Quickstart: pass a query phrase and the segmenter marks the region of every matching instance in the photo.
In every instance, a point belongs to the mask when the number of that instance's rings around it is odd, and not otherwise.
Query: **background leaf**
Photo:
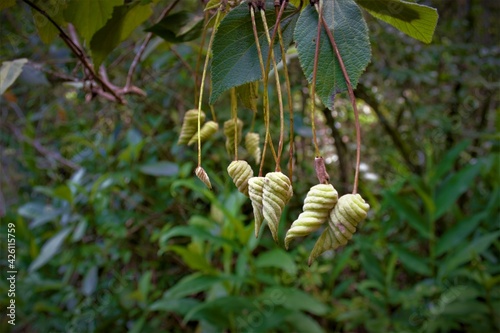
[[[21,58],[15,60],[2,62],[2,65],[0,69],[0,95],[2,95],[15,81],[22,72],[23,66],[29,61],[25,58]]]
[[[150,5],[141,5],[137,3],[133,3],[135,4],[119,6],[114,8],[112,18],[107,21],[106,25],[97,31],[93,36],[90,45],[94,62],[94,67],[98,68],[103,61],[111,51],[130,35],[130,33],[138,27],[142,23],[149,18],[152,13]]]
[[[42,247],[39,255],[30,265],[28,269],[29,272],[33,272],[35,271],[47,263],[53,256],[57,254],[64,241],[69,234],[72,228],[65,228],[58,233],[46,242]]]
[[[323,17],[333,33],[337,46],[341,55],[352,85],[356,87],[360,76],[370,61],[371,57],[371,51],[367,27],[361,11],[354,1],[350,0],[323,1]],[[318,69],[316,81],[316,92],[325,106],[332,110],[335,95],[348,89],[339,64],[324,28],[322,27],[320,42]],[[314,59],[316,45],[315,41],[317,34],[318,15],[314,7],[306,6],[298,19],[294,35],[296,41],[299,58],[302,69],[309,83],[312,82]]]
[[[72,23],[84,39],[88,42],[90,42],[94,33],[101,29],[112,16],[114,7],[123,5],[124,0],[88,0],[84,1],[78,0],[70,0],[64,12],[64,16],[67,21]]]
[[[185,11],[181,11],[167,16],[159,22],[144,31],[152,32],[165,40],[172,43],[180,43],[193,40],[199,37],[203,29],[203,18],[192,15]]]
[[[358,4],[375,17],[390,24],[404,33],[416,39],[426,43],[431,43],[438,19],[438,14],[436,9],[426,6],[414,3],[397,0],[355,0]]]
[[[176,175],[179,171],[179,167],[178,164],[172,162],[166,161],[162,161],[151,164],[144,165],[140,167],[140,171],[145,174],[158,177],[161,176],[172,176]]]

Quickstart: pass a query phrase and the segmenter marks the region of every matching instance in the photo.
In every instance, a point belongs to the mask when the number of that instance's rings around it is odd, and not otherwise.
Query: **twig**
[[[24,2],[37,11],[49,20],[59,32],[59,35],[61,38],[71,50],[78,58],[83,65],[88,71],[92,78],[94,79],[102,86],[103,90],[109,92],[113,96],[115,100],[121,104],[126,104],[126,103],[122,96],[118,95],[117,92],[104,82],[101,79],[95,72],[92,66],[88,61],[84,53],[80,47],[74,43],[70,36],[48,15],[45,11],[29,0],[22,0]]]

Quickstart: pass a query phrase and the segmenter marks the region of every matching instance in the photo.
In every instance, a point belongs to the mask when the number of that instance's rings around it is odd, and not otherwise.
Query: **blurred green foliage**
[[[374,57],[356,92],[362,106],[363,147],[361,192],[371,205],[371,213],[347,247],[324,255],[309,268],[306,263],[316,236],[297,241],[289,252],[273,242],[267,229],[258,240],[253,235],[253,217],[249,200],[238,192],[224,170],[232,159],[226,153],[221,133],[203,146],[203,164],[215,188],[211,192],[193,175],[197,150],[176,144],[183,112],[194,107],[196,87],[193,75],[200,46],[199,39],[175,45],[154,37],[141,61],[133,83],[148,96],[129,96],[126,107],[91,95],[77,82],[68,83],[77,61],[60,39],[44,45],[39,39],[28,7],[19,5],[0,12],[2,29],[1,61],[29,58],[18,81],[0,98],[1,195],[0,200],[2,272],[6,272],[7,223],[15,223],[16,247],[16,327],[7,324],[8,317],[1,316],[1,331],[26,332],[270,332],[487,332],[500,331],[500,239],[500,161],[498,124],[500,67],[498,42],[500,28],[492,15],[499,5],[489,1],[464,1],[465,7],[454,1],[426,1],[436,6],[441,16],[433,44],[427,46],[397,33],[393,28],[367,17]],[[291,57],[290,64],[297,136],[293,184],[295,194],[283,214],[280,237],[301,211],[303,198],[316,179],[312,176],[314,153],[306,108],[308,96],[297,58]],[[351,190],[354,126],[348,99],[339,94],[334,112],[318,119],[318,128],[332,182],[343,193]],[[128,69],[145,34],[140,28],[132,34],[104,61],[111,81],[125,83]],[[229,118],[229,98],[226,93],[215,106],[219,123]],[[8,280],[0,279],[0,308],[7,308]],[[198,2],[186,1],[177,8],[202,14]],[[241,112],[247,132],[252,119],[251,112]],[[263,125],[258,118],[254,128],[263,135]],[[278,121],[273,121],[272,136],[278,133]]]

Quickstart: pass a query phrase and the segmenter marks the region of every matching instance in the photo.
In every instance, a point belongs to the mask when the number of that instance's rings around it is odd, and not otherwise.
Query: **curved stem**
[[[310,96],[311,100],[311,114],[310,112],[311,120],[311,125],[313,138],[313,142],[315,150],[315,156],[319,158],[320,154],[316,133],[315,114],[315,93],[317,73],[318,64],[319,56],[320,38],[321,34],[321,21],[322,20],[318,19],[316,42],[314,59],[313,68],[313,73],[311,85],[311,92]],[[316,9],[319,13],[319,17],[322,17],[322,9],[321,5],[318,9],[318,4],[315,4]]]
[[[325,29],[333,49],[334,49],[337,58],[345,80],[353,109],[355,118],[356,138],[356,161],[354,181],[353,194],[357,193],[359,174],[360,165],[361,145],[361,130],[359,120],[359,112],[357,108],[356,101],[354,93],[351,82],[340,53],[335,41],[334,37],[328,26],[321,13],[319,15],[319,19],[322,23]],[[319,9],[316,7],[317,11]]]
[[[280,162],[283,148],[284,134],[284,115],[282,98],[280,80],[276,62],[273,49],[273,42],[270,35],[266,17],[264,10],[260,10],[261,17],[263,22],[265,34],[268,41],[269,47],[269,51],[272,61],[273,65],[277,91],[278,97],[280,117],[280,132],[277,158],[275,171],[277,172],[281,171]],[[279,26],[279,18],[278,16],[275,27],[275,31]]]
[[[203,70],[202,75],[200,87],[200,92],[198,104],[198,119],[197,128],[198,132],[197,133],[198,155],[198,166],[201,166],[201,110],[205,80],[210,56],[210,52],[214,38],[218,21],[220,17],[220,11],[217,11],[216,22],[211,35],[209,42]]]
[[[293,175],[293,165],[294,143],[294,123],[293,104],[291,86],[287,65],[286,56],[286,51],[284,45],[281,29],[277,29],[280,48],[282,56],[282,60],[285,78],[287,94],[287,99],[289,115],[289,134],[290,132],[289,141],[289,163],[288,167],[289,171],[289,178],[292,179]],[[286,4],[284,1],[279,13],[276,7],[277,17],[281,17],[283,11]]]

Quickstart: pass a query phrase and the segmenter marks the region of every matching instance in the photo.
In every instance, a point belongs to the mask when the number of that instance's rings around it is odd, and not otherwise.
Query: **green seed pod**
[[[248,180],[248,189],[249,195],[252,205],[254,215],[255,223],[255,237],[258,237],[259,232],[261,226],[264,219],[263,214],[263,197],[264,177],[253,177]]]
[[[246,161],[242,160],[237,160],[239,161],[234,161],[229,165],[227,169],[228,173],[233,180],[234,183],[240,192],[249,197],[248,188],[248,181],[253,175],[253,171],[250,165]]]
[[[212,189],[212,186],[209,178],[208,175],[204,169],[200,166],[195,169],[195,173],[198,178],[210,189]]]
[[[299,216],[292,224],[285,237],[285,248],[288,249],[289,244],[293,238],[306,236],[320,228],[321,225],[327,220],[330,213],[337,202],[338,198],[338,193],[331,184],[319,184],[312,187],[307,194],[304,202],[303,211]]]
[[[198,109],[192,109],[187,111],[184,117],[179,138],[178,140],[178,144],[187,144],[189,141],[197,131],[198,125],[197,127],[198,121]],[[206,117],[204,112],[201,110],[200,119],[200,123],[204,122]]]
[[[225,143],[228,154],[232,155],[234,154],[235,142],[235,130],[236,132],[236,143],[239,144],[241,140],[242,135],[241,135],[243,123],[240,119],[237,119],[236,123],[236,127],[234,119],[231,119],[224,122],[224,133],[226,137],[226,143]]]
[[[249,154],[254,158],[257,163],[260,161],[261,156],[261,152],[259,144],[260,144],[260,137],[258,133],[250,132],[246,134],[245,139],[245,147]]]
[[[365,219],[370,207],[359,194],[347,194],[341,197],[340,197],[336,205],[329,215],[328,222],[328,226],[324,231],[316,243],[309,257],[309,266],[319,255],[328,250],[335,249],[346,244],[352,237],[356,230],[356,226]]]
[[[293,194],[293,190],[290,179],[284,174],[280,172],[270,172],[265,177],[263,189],[263,214],[264,218],[267,222],[272,234],[273,239],[278,243],[278,228],[282,213],[285,206]]]
[[[216,133],[219,127],[218,123],[213,121],[208,121],[208,122],[204,124],[202,128],[200,130],[200,136],[201,142],[204,142],[211,138],[210,137]],[[196,132],[189,141],[187,145],[191,145],[196,142],[197,142],[198,138],[198,133]]]

